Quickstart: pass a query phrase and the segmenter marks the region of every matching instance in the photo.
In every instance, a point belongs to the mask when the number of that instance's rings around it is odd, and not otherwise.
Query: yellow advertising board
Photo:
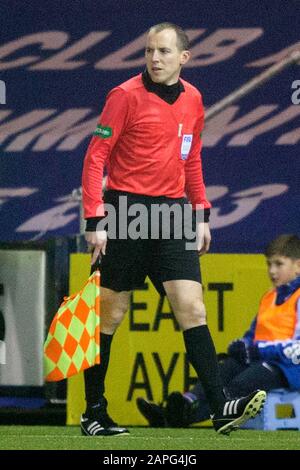
[[[124,425],[142,425],[147,424],[136,408],[136,398],[140,396],[159,403],[173,390],[187,390],[195,381],[195,373],[186,360],[183,339],[172,313],[167,298],[159,296],[150,281],[146,280],[143,289],[134,291],[131,297],[130,308],[122,324],[116,333],[112,343],[112,353],[106,383],[106,396],[109,401],[109,412],[118,423]],[[209,326],[218,352],[226,352],[228,343],[243,334],[248,328],[257,311],[259,300],[262,295],[270,286],[266,270],[265,258],[261,255],[241,254],[209,254],[201,259],[201,266],[205,301]],[[85,407],[83,381],[83,376],[80,374],[68,380],[67,424],[77,424]],[[70,294],[80,289],[89,275],[90,254],[73,254],[70,261]]]

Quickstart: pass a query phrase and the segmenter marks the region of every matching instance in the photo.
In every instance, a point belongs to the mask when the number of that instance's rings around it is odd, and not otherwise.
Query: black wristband
[[[93,217],[86,219],[86,226],[85,231],[91,232],[96,231],[97,227],[97,225],[104,217],[105,216],[101,216],[99,217]]]
[[[210,214],[210,208],[203,208],[205,209],[193,210],[193,211],[196,216],[197,213],[201,213],[201,219],[199,219],[205,223],[207,223],[209,222]],[[202,215],[203,213],[203,217]]]
[[[205,208],[204,211],[204,222],[207,223],[209,222],[210,214],[210,208]]]

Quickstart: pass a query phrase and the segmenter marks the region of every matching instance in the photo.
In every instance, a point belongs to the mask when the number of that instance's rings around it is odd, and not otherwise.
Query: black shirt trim
[[[142,80],[145,87],[147,91],[155,94],[165,101],[169,104],[173,104],[178,98],[181,92],[185,92],[184,86],[180,80],[175,84],[169,85],[158,83],[153,82],[147,70],[142,73]]]

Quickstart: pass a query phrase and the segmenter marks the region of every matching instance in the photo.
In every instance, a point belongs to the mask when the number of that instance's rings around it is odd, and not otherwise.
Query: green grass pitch
[[[79,427],[65,426],[9,426],[1,425],[0,430],[0,450],[7,450],[127,450],[291,450],[300,449],[300,436],[299,431],[284,430],[280,431],[265,431],[241,430],[231,433],[230,437],[217,435],[213,429],[194,428],[180,429],[159,429],[138,427],[130,428],[130,434],[125,436],[107,437],[97,437],[93,438],[81,436]]]

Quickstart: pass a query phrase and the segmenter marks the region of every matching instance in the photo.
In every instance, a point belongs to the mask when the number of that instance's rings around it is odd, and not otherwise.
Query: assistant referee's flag
[[[89,278],[81,291],[69,297],[65,297],[51,324],[47,338],[44,345],[44,373],[46,381],[58,381],[67,378],[96,364],[100,364],[100,271],[95,271]]]

